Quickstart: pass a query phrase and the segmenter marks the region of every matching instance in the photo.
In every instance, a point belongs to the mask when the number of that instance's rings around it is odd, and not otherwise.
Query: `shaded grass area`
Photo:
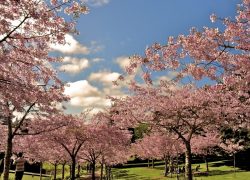
[[[245,171],[238,168],[236,168],[236,172],[234,172],[234,170],[233,166],[228,165],[226,161],[219,161],[217,162],[213,162],[209,163],[209,173],[206,175],[205,173],[201,174],[197,173],[194,173],[194,180],[231,180],[249,180],[250,178],[250,171]],[[129,168],[115,168],[113,169],[113,173],[114,179],[119,180],[154,180],[173,179],[177,179],[177,174],[173,174],[172,177],[164,177],[164,167],[165,166],[162,165],[158,166],[154,167],[156,168],[139,167]],[[206,170],[206,165],[203,163],[201,163],[200,166],[201,167],[199,171],[201,172],[205,172]],[[183,180],[184,178],[182,174],[178,175],[179,180]],[[199,164],[194,164],[192,169],[196,169],[194,168]]]
[[[203,173],[198,172],[206,172],[206,167],[205,163],[193,164],[193,171],[197,165],[201,165],[199,171],[194,173],[194,180],[250,180],[250,171],[241,170],[238,166],[235,173],[234,169],[230,161],[226,160],[223,161],[209,162],[209,174]],[[112,173],[113,171],[113,179],[116,180],[158,180],[177,179],[177,174],[173,174],[171,179],[170,174],[168,177],[164,177],[164,165],[159,164],[154,167],[156,168],[141,167],[137,167],[129,168],[125,166],[122,168],[113,168]],[[38,180],[40,176],[24,175],[23,180]],[[81,179],[84,180],[91,180],[90,175],[84,172]],[[179,180],[184,180],[183,174],[179,174],[178,177]],[[61,177],[60,172],[61,168],[59,165],[57,178]],[[14,180],[14,173],[10,173],[10,180]],[[44,166],[52,171],[53,168],[49,164],[48,167]],[[47,180],[51,178],[48,177],[43,177],[43,180]],[[67,169],[68,171],[68,166]],[[52,177],[53,179],[53,174]]]
[[[23,180],[40,180],[40,179],[39,175],[27,175],[25,173],[22,179]],[[9,175],[9,180],[14,180],[15,178],[15,173],[13,172],[12,171]],[[46,180],[50,180],[50,177],[44,177],[41,179]]]
[[[135,179],[142,180],[159,180],[157,179],[161,180],[163,175],[161,171],[154,169],[150,168],[138,167],[137,168],[133,168],[115,169],[113,171],[113,175],[115,178],[113,179],[126,180],[137,180]]]

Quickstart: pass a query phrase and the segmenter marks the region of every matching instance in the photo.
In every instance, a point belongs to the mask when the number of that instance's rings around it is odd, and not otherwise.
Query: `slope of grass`
[[[178,174],[173,174],[171,179],[170,175],[169,177],[164,177],[164,167],[163,165],[159,165],[154,168],[143,167],[139,167],[127,168],[126,166],[123,168],[113,168],[112,173],[113,171],[113,179],[116,180],[158,180],[177,179],[177,175]],[[236,172],[234,172],[234,168],[231,166],[226,165],[224,161],[216,161],[218,162],[213,162],[209,163],[209,173],[207,176],[203,175],[195,174],[194,176],[194,180],[249,180],[250,178],[250,171],[245,171],[238,169],[240,168],[235,168]],[[31,175],[24,175],[23,180],[39,180],[39,176],[34,174],[33,176]],[[204,172],[206,171],[206,167],[204,163],[202,163],[199,170],[200,172]],[[14,173],[10,173],[10,180],[14,180]],[[183,175],[181,174],[179,175],[179,180],[184,180]],[[52,167],[53,166],[47,165],[49,167],[44,166],[52,171]],[[43,177],[44,180],[46,180],[51,179],[48,177]],[[194,164],[192,169],[196,169],[194,168],[199,164]],[[62,177],[59,174],[58,174],[58,178]],[[61,167],[58,168],[60,169],[58,173],[60,173]]]
[[[153,170],[153,168],[142,167],[128,168],[118,168],[113,170],[113,173],[114,179],[121,180],[156,180],[173,179],[177,179],[177,174],[173,174],[173,177],[164,177],[164,166],[156,166]],[[240,169],[236,168],[236,174],[233,167],[224,165],[223,161],[218,161],[220,162],[215,162],[209,163],[209,172],[208,176],[202,175],[194,175],[194,180],[249,180],[250,178],[250,172],[248,171],[241,171]],[[206,171],[205,164],[200,164],[201,167],[199,171],[202,172]],[[182,175],[179,175],[179,180],[183,180],[184,179]],[[193,167],[194,168],[199,164],[194,164]]]
[[[34,172],[34,175],[30,175],[24,174],[24,176],[23,176],[22,180],[39,180],[40,179],[39,174],[35,174]],[[12,180],[16,179],[15,178],[15,173],[13,172],[12,171],[9,175],[9,179]],[[41,179],[46,180],[50,180],[50,177],[44,177]]]

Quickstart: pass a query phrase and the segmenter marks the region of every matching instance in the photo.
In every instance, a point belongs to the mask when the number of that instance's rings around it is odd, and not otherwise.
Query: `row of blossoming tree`
[[[197,153],[201,153],[202,147],[208,154],[209,150],[200,142],[204,140],[203,136],[211,137],[211,132],[215,132],[219,133],[222,128],[229,127],[233,129],[244,128],[249,129],[250,91],[250,59],[249,52],[250,48],[249,37],[249,22],[250,0],[243,0],[241,4],[237,6],[237,15],[235,19],[225,18],[226,19],[218,18],[214,14],[210,17],[213,22],[218,21],[222,21],[225,27],[221,31],[217,28],[211,28],[205,27],[200,31],[193,27],[188,35],[180,35],[176,37],[169,37],[167,43],[163,45],[156,43],[149,47],[147,47],[143,56],[137,55],[130,58],[130,65],[126,67],[128,75],[132,75],[138,72],[139,66],[142,70],[142,77],[145,81],[147,85],[142,85],[134,81],[130,81],[130,88],[132,91],[132,95],[122,99],[116,98],[112,98],[114,105],[112,108],[113,114],[112,118],[126,127],[133,127],[139,124],[143,123],[148,125],[152,131],[160,133],[169,141],[169,137],[176,137],[184,147],[186,167],[185,170],[187,178],[192,180],[191,157],[192,150]],[[158,72],[169,74],[171,72],[176,75],[172,80],[166,81],[161,81],[159,85],[156,84],[154,79]],[[156,157],[160,155],[166,159],[167,148],[160,154],[152,151],[146,152],[148,157],[152,156]],[[143,139],[150,147],[152,143],[156,143],[156,140]],[[126,81],[126,75],[119,77],[119,81]],[[170,150],[175,143],[168,142]],[[157,147],[163,146],[159,141]],[[233,146],[229,143],[227,147]],[[210,143],[219,143],[214,141]]]
[[[92,123],[86,122],[86,116],[76,117],[65,115],[59,108],[61,103],[69,99],[64,94],[64,84],[57,76],[56,72],[53,68],[53,63],[61,62],[61,58],[49,56],[50,44],[65,44],[65,35],[68,33],[77,33],[75,28],[76,22],[76,18],[81,14],[87,13],[88,9],[83,0],[53,0],[49,1],[33,0],[0,0],[0,19],[1,23],[0,38],[0,90],[0,110],[1,130],[0,134],[1,138],[0,149],[5,152],[3,180],[8,180],[12,154],[18,152],[24,152],[26,156],[30,159],[41,162],[48,161],[56,165],[59,163],[65,164],[65,162],[71,164],[71,179],[75,179],[75,170],[76,162],[83,160],[91,162],[93,171],[93,180],[95,173],[95,163],[99,162],[103,165],[109,166],[124,160],[127,153],[126,148],[130,136],[126,129],[121,130],[115,126],[111,126],[104,122],[99,123],[97,119]],[[65,20],[62,16],[62,12],[73,17]]]
[[[58,78],[54,69],[52,68],[51,63],[60,62],[62,58],[56,58],[49,56],[50,44],[65,44],[65,33],[75,33],[75,18],[69,18],[73,21],[67,21],[59,15],[63,12],[72,16],[76,17],[82,13],[89,11],[83,2],[78,0],[53,0],[49,1],[33,0],[1,0],[0,3],[0,28],[0,106],[0,116],[1,124],[4,124],[3,131],[1,127],[1,132],[7,132],[5,143],[2,138],[0,143],[5,145],[5,152],[4,171],[3,180],[9,180],[9,175],[10,159],[12,154],[13,146],[13,142],[17,136],[28,133],[26,127],[30,121],[45,121],[45,124],[51,121],[52,123],[58,119],[60,115],[57,106],[62,102],[69,99],[63,95],[64,85]],[[38,134],[44,131],[50,131],[59,127],[52,126],[53,129],[47,129],[51,126],[41,126],[45,128],[29,132]]]
[[[189,35],[180,35],[176,37],[170,37],[165,45],[155,44],[147,48],[144,56],[133,56],[127,69],[129,75],[138,72],[138,67],[142,67],[142,76],[147,85],[141,85],[134,82],[130,83],[132,95],[122,99],[112,97],[113,104],[108,113],[101,113],[91,118],[91,123],[86,120],[86,115],[76,116],[65,115],[57,108],[58,104],[69,99],[63,95],[63,84],[58,78],[50,63],[59,62],[61,58],[53,58],[49,56],[50,43],[65,44],[65,33],[72,33],[76,32],[74,19],[68,22],[58,15],[63,11],[76,17],[81,13],[86,13],[88,9],[77,0],[54,0],[48,1],[26,0],[8,0],[0,2],[1,21],[0,36],[1,55],[0,68],[0,116],[2,122],[0,136],[7,140],[1,143],[1,150],[5,150],[4,175],[4,180],[9,179],[9,168],[12,152],[24,151],[28,157],[42,162],[49,161],[56,165],[71,163],[71,179],[75,179],[75,165],[82,161],[88,161],[92,167],[92,178],[95,179],[95,163],[109,167],[114,164],[126,162],[129,153],[130,135],[127,130],[145,123],[149,130],[147,135],[132,146],[132,152],[143,158],[159,158],[164,159],[166,164],[165,175],[170,168],[173,158],[184,152],[186,161],[185,172],[188,179],[192,180],[191,157],[192,152],[206,154],[209,150],[208,144],[199,143],[206,141],[203,136],[210,137],[219,132],[221,128],[230,127],[234,129],[241,127],[249,129],[250,62],[249,57],[249,18],[250,0],[243,0],[237,9],[237,15],[235,19],[221,19],[212,14],[211,21],[219,20],[223,22],[225,26],[224,30],[205,27],[202,31],[192,28]],[[172,81],[161,81],[159,86],[154,84],[154,74],[160,71],[168,73],[175,72],[176,76]],[[219,143],[215,139],[210,145]],[[127,80],[122,75],[119,80]]]
[[[29,124],[29,128],[33,130],[33,134],[31,133],[16,137],[13,142],[13,152],[24,152],[26,158],[33,163],[33,162],[37,162],[41,163],[48,162],[54,165],[56,170],[56,166],[60,164],[64,167],[66,165],[70,165],[70,179],[76,179],[76,166],[88,163],[91,167],[92,179],[95,179],[96,165],[100,164],[102,168],[101,171],[101,180],[103,177],[104,165],[107,169],[114,165],[126,162],[130,155],[129,149],[130,145],[131,135],[129,131],[125,129],[121,129],[114,125],[110,125],[110,123],[106,121],[100,121],[100,119],[96,117],[91,122],[87,121],[86,114],[82,114],[81,116],[64,115],[57,119],[56,118],[52,125],[51,121],[33,122]],[[35,133],[35,130],[40,132],[41,126],[44,132],[39,134]],[[62,178],[64,180],[64,169],[63,167]],[[56,179],[56,171],[54,173],[54,179]],[[44,130],[44,126],[50,129]],[[6,148],[5,146],[0,148]]]

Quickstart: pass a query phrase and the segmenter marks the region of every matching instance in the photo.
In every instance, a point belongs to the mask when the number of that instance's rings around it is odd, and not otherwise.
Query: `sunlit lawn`
[[[21,180],[38,180],[41,178],[39,176],[35,176],[27,175],[24,174],[23,179]],[[14,177],[14,173],[10,173],[9,179],[12,180],[16,179]],[[48,180],[51,178],[47,177],[43,177],[42,179],[44,180]]]
[[[113,179],[116,180],[156,180],[177,179],[176,174],[173,174],[172,179],[169,175],[169,177],[164,177],[164,167],[163,165],[159,165],[154,168],[143,167],[123,168],[113,168]],[[215,162],[209,163],[209,175],[207,176],[196,176],[195,174],[194,180],[249,180],[250,178],[250,171],[243,171],[239,169],[236,168],[236,173],[234,173],[234,171],[233,167],[224,165],[223,161],[217,161],[219,162]],[[24,175],[23,180],[39,180],[39,176]],[[206,169],[204,164],[200,164],[201,168],[198,170],[203,173]],[[59,167],[58,173],[57,177],[60,178],[61,176],[60,171],[61,173],[61,167]],[[10,180],[14,180],[14,173],[10,173]],[[178,179],[180,180],[184,180],[184,179],[181,174]],[[47,177],[43,177],[43,180],[48,180],[51,178]],[[52,171],[52,167],[49,164],[47,168],[51,169]],[[193,167],[194,168],[199,164],[194,164]],[[68,171],[68,167],[67,170],[65,171]]]
[[[172,179],[169,177],[165,177],[163,176],[164,170],[164,166],[157,166],[153,169],[154,168],[141,167],[129,168],[113,169],[114,179],[119,180],[155,180]],[[212,162],[214,163],[209,163],[209,176],[196,176],[195,175],[194,180],[249,180],[250,178],[250,172],[242,171],[238,169],[236,169],[236,173],[234,173],[234,171],[233,167],[223,165],[219,164],[222,162]],[[201,167],[200,171],[205,171],[205,164],[201,164],[200,163]],[[173,174],[172,180],[173,179],[177,179],[176,174]],[[181,180],[185,179],[183,177],[179,177],[180,180]],[[198,165],[193,165],[193,169],[194,168]]]

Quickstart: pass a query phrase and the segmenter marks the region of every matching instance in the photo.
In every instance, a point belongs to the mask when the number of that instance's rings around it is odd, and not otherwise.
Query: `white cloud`
[[[175,82],[173,80],[178,74],[179,73],[175,71],[172,71],[168,72],[165,76],[161,76],[157,77],[155,85],[158,85],[156,86],[160,85],[161,80],[162,81],[169,82],[168,87],[172,90],[180,88],[183,85],[179,84],[181,83]]]
[[[100,45],[99,43],[95,41],[91,41],[91,43],[89,44],[91,44],[90,48],[89,48],[92,53],[95,53],[101,51],[105,48],[104,45]]]
[[[101,58],[95,58],[91,60],[96,63],[99,62],[103,61],[105,59]]]
[[[64,63],[67,63],[62,65],[59,67],[59,70],[67,72],[67,73],[76,74],[89,67],[89,60],[85,58],[77,59],[79,58],[69,57],[65,57],[63,60]]]
[[[164,76],[161,76],[157,77],[157,81],[155,81],[159,83],[161,81],[170,81],[174,79],[174,77],[175,79],[178,74],[178,72],[176,71],[171,71],[167,72],[168,73]]]
[[[156,82],[159,83],[161,81],[171,81],[171,78],[168,76],[162,76],[158,77]]]
[[[123,97],[127,95],[121,90],[123,88],[120,86],[106,86],[108,87],[104,87],[103,90],[103,94],[109,95],[113,97]]]
[[[87,47],[81,44],[75,39],[74,38],[72,35],[66,34],[65,37],[66,44],[62,45],[58,44],[51,44],[50,46],[54,51],[58,51],[64,54],[88,54],[90,53],[90,49]]]
[[[126,67],[130,65],[130,58],[127,56],[119,56],[121,57],[117,57],[114,62],[118,64],[123,71],[126,72]],[[134,71],[134,73],[130,75],[126,75],[126,79],[130,80],[134,79],[135,75],[139,73],[140,71],[141,73],[141,69],[139,65]]]
[[[86,2],[93,6],[100,6],[108,4],[110,1],[111,0],[86,0]]]
[[[71,99],[71,104],[77,106],[79,106],[79,104],[84,107],[89,108],[94,108],[99,107],[97,108],[103,107],[101,108],[105,107],[109,107],[111,104],[110,100],[106,99],[102,97],[95,97],[91,96],[93,97],[76,97]]]
[[[125,96],[125,94],[122,89],[125,87],[126,82],[125,81],[123,85],[121,82],[119,86],[115,86],[113,83],[113,81],[116,81],[120,75],[120,74],[116,72],[100,71],[102,72],[91,73],[89,77],[88,78],[89,81],[96,81],[101,82],[103,86],[102,89],[102,94],[106,96],[121,97]]]
[[[116,72],[112,72],[105,70],[107,71],[101,71],[89,74],[88,80],[84,80],[73,82],[68,83],[68,86],[65,87],[65,92],[63,92],[71,98],[67,106],[70,109],[78,108],[82,108],[83,111],[87,109],[92,109],[93,112],[90,114],[93,114],[97,112],[105,109],[111,106],[111,101],[105,97],[109,96],[118,97],[123,97],[126,95],[123,91],[124,86],[114,86],[112,82],[113,81],[117,80],[117,79],[120,75],[120,73]],[[90,84],[90,81],[94,81],[99,83],[100,85],[100,82],[102,86],[98,86],[98,88]],[[71,62],[71,60],[66,58],[63,62]]]
[[[89,82],[85,80],[80,80],[82,81],[71,82],[73,83],[68,83],[68,86],[65,87],[65,92],[63,92],[71,98],[69,104],[72,106],[86,108],[95,108],[102,109],[110,106],[111,104],[110,100],[106,99],[105,95],[95,87],[90,84],[89,83]]]
[[[99,94],[99,92],[97,88],[89,84],[89,82],[85,80],[80,80],[82,81],[71,82],[73,83],[68,83],[66,87],[65,88],[65,94],[72,98],[77,97],[83,97],[94,96],[98,96]]]
[[[129,65],[130,61],[129,57],[125,56],[120,56],[122,57],[117,57],[115,61],[121,68],[121,69],[125,70],[125,67]]]
[[[98,81],[103,83],[104,84],[111,84],[113,80],[114,81],[117,80],[120,75],[120,74],[116,72],[112,72],[102,71],[104,72],[91,73],[88,79],[91,81]]]
[[[67,105],[66,106],[70,109],[78,108],[82,108],[84,110],[88,109],[92,109],[95,112],[105,109],[111,106],[111,101],[105,97],[108,95],[118,97],[124,96],[124,94],[121,90],[121,87],[114,86],[110,84],[110,86],[106,86],[101,89],[97,89],[99,88],[93,86],[86,80],[80,80],[82,81],[71,82],[66,85],[64,94],[69,96],[71,98]]]

